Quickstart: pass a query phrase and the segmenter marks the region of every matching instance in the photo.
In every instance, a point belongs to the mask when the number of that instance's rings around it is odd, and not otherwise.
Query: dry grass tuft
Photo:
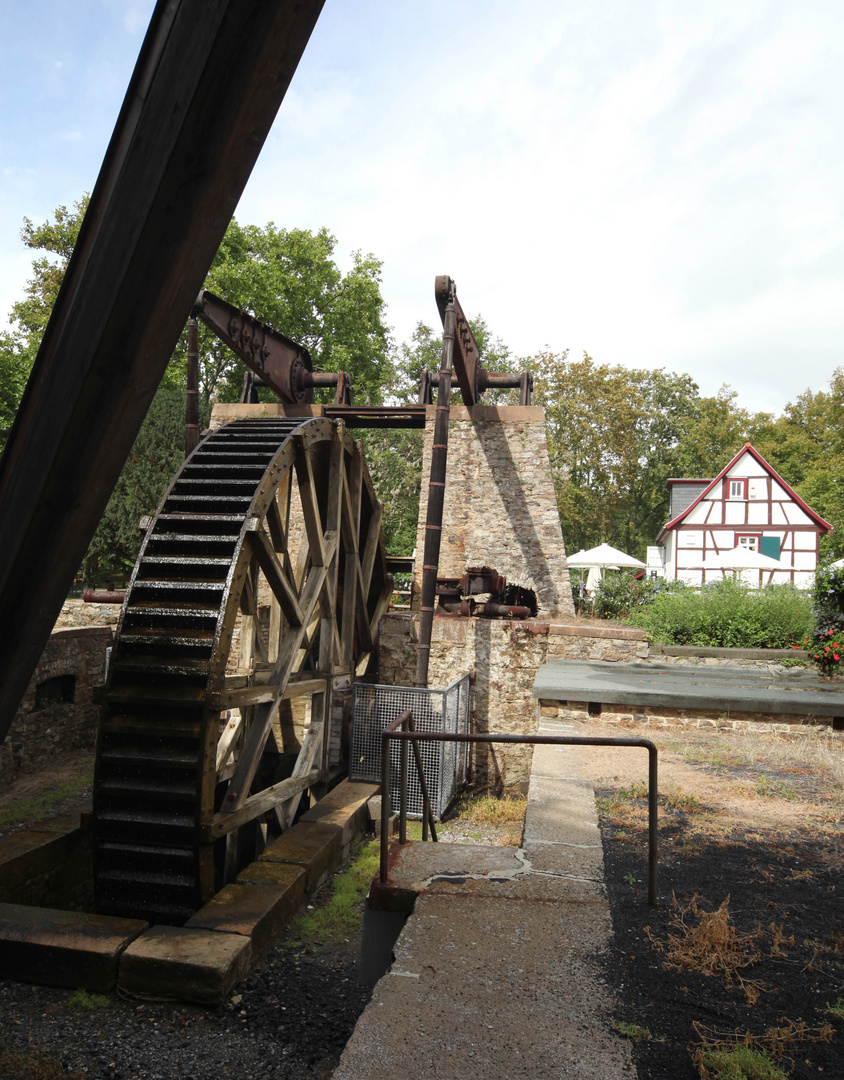
[[[516,792],[507,792],[502,798],[489,794],[476,796],[462,801],[459,807],[459,817],[484,825],[516,824],[521,826],[524,820],[527,802],[525,796]]]
[[[708,912],[701,910],[698,905],[699,896],[694,895],[687,905],[678,904],[675,895],[672,899],[672,912],[667,941],[658,942],[648,933],[655,948],[665,956],[664,966],[670,970],[699,972],[706,975],[721,977],[729,987],[736,983],[741,986],[749,1003],[754,1003],[764,988],[763,983],[745,978],[741,973],[760,960],[760,954],[754,947],[762,932],[758,930],[746,935],[739,935],[729,919],[729,895],[716,911]]]

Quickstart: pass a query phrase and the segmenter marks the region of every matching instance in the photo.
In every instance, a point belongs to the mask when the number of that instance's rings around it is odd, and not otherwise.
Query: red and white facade
[[[741,570],[741,578],[754,585],[792,583],[801,589],[811,587],[818,560],[820,538],[832,527],[807,505],[748,442],[714,480],[692,479],[668,479],[671,518],[658,535],[655,549],[649,549],[648,567],[670,580],[681,580],[692,586],[721,579],[725,574],[723,570],[703,569],[702,564],[707,557],[739,547],[747,547],[780,562],[781,569]]]

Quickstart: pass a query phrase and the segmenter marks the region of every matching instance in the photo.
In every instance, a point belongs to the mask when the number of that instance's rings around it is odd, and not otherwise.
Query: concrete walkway
[[[614,997],[600,977],[598,959],[611,934],[610,912],[603,883],[603,858],[591,784],[573,774],[569,747],[535,746],[523,849],[480,847],[450,844],[412,844],[401,853],[391,875],[395,883],[418,891],[414,910],[398,939],[392,969],[380,980],[335,1072],[333,1080],[425,1080],[488,1080],[576,1078],[580,1080],[636,1080],[628,1042],[613,1031]],[[560,723],[547,733],[570,734],[574,730]]]

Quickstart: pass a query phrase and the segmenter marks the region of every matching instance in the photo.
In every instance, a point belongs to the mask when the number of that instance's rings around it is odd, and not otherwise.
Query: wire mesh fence
[[[469,729],[469,677],[467,673],[443,690],[374,685],[355,683],[351,738],[350,779],[377,782],[381,781],[381,736],[384,729],[408,709],[412,710],[417,731],[467,734]],[[469,747],[465,743],[420,743],[426,781],[434,814],[440,819],[466,777]],[[390,756],[391,810],[398,811],[400,759],[400,747],[393,743]],[[422,818],[422,794],[415,771],[412,767],[409,771],[408,796],[408,816]]]

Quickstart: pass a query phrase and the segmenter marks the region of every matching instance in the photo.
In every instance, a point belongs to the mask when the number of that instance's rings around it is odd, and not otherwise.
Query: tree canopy
[[[333,258],[337,240],[327,231],[289,230],[240,224],[233,219],[204,285],[308,347],[316,370],[343,370],[351,374],[356,402],[378,403],[392,376],[392,350],[380,288],[381,263],[372,255],[353,254],[349,271],[343,275]],[[138,519],[154,510],[184,456],[186,339],[183,335],[129,456],[84,561],[86,578],[117,582],[133,565],[139,545]],[[25,245],[37,253],[22,299],[14,305],[9,319],[13,329],[0,334],[0,450],[5,442],[68,264],[88,202],[86,195],[70,209],[60,205],[51,219],[38,226],[26,218],[20,235]],[[201,369],[200,422],[207,425],[211,402],[237,400],[245,367],[209,330],[201,335]]]
[[[641,557],[667,519],[668,497],[664,482],[671,476],[713,477],[748,440],[812,508],[840,530],[844,529],[844,490],[838,465],[844,450],[844,368],[837,369],[825,390],[807,389],[778,416],[746,410],[728,385],[707,398],[689,375],[599,363],[586,354],[576,361],[565,351],[546,350],[529,359],[517,358],[480,315],[470,319],[485,368],[495,371],[533,371],[536,402],[546,409],[549,452],[564,536],[569,551],[607,541]],[[315,369],[349,372],[356,403],[415,402],[422,370],[439,370],[442,343],[440,331],[420,321],[409,340],[397,346],[391,340],[381,288],[381,261],[356,251],[345,274],[335,263],[336,238],[328,231],[242,225],[233,219],[204,285],[309,348]],[[118,579],[133,564],[139,541],[137,520],[153,510],[182,460],[186,340],[183,336],[109,503],[85,561],[86,571],[101,579]],[[36,253],[22,298],[11,308],[11,330],[0,332],[0,449],[4,446],[88,204],[86,195],[70,209],[62,205],[40,226],[24,218],[21,241]],[[421,432],[385,430],[363,432],[370,472],[385,506],[384,527],[389,552],[409,555],[415,543],[422,456]],[[246,368],[210,331],[200,330],[200,403],[204,423],[212,402],[237,400]],[[822,541],[823,551],[844,556],[844,535],[838,530]],[[514,391],[486,393],[485,403],[514,402]]]

